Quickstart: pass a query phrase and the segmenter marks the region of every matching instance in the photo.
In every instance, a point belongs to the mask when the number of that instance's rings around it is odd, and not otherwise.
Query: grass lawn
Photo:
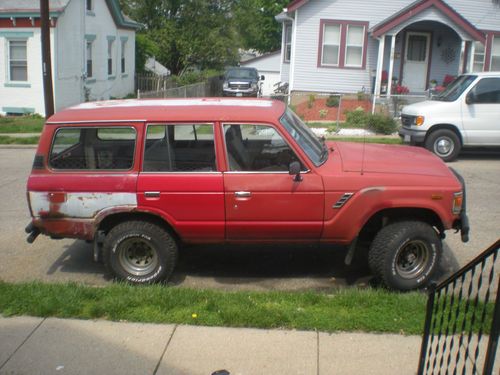
[[[4,136],[0,135],[0,144],[16,144],[25,145],[38,144],[40,136],[20,137],[14,137]]]
[[[0,133],[37,133],[41,132],[46,119],[32,116],[14,116],[12,117],[0,117]]]
[[[421,334],[425,315],[426,295],[418,292],[402,294],[379,289],[362,289],[350,288],[321,292],[228,292],[212,290],[197,290],[157,285],[139,287],[118,283],[100,288],[74,284],[49,284],[38,282],[15,284],[0,282],[0,313],[5,316],[24,315],[47,317],[91,319],[105,319],[117,321],[188,324],[192,325],[317,330],[329,332],[341,331],[389,332],[403,334]],[[491,318],[493,314],[493,303],[488,303],[487,317]]]
[[[307,125],[312,128],[337,128],[337,123],[335,122],[308,122]],[[352,124],[345,122],[339,122],[339,127],[340,129],[344,129],[359,128],[359,126],[355,126]]]

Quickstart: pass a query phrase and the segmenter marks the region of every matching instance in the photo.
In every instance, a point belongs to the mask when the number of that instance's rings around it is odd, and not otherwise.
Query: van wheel
[[[461,148],[461,143],[459,138],[456,133],[450,130],[446,129],[441,129],[433,132],[429,135],[425,142],[425,147],[430,151],[434,153],[442,159],[443,161],[448,162],[455,160],[460,152]]]
[[[370,267],[375,276],[388,288],[403,291],[413,290],[427,285],[430,281],[438,266],[442,250],[441,240],[434,229],[426,223],[418,221],[404,221],[387,225],[379,231],[371,245],[368,258]]]
[[[137,221],[128,221],[117,225],[108,233],[104,241],[104,262],[108,270],[116,279],[123,280],[136,284],[147,284],[167,280],[173,272],[177,259],[177,244],[170,234],[160,226],[149,222]]]

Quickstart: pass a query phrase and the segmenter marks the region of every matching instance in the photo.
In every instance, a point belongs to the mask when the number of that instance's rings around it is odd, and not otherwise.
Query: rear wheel
[[[168,279],[172,273],[177,259],[177,244],[170,234],[161,227],[153,223],[140,221],[127,221],[116,226],[109,232],[104,241],[104,262],[108,270],[118,279],[137,284],[154,283]]]
[[[455,160],[458,156],[460,152],[461,147],[461,143],[459,138],[456,133],[451,130],[447,129],[441,129],[433,132],[429,135],[425,142],[425,147],[430,151],[434,153],[438,156],[444,161],[447,162]]]
[[[382,282],[387,288],[405,291],[419,288],[428,284],[437,268],[442,250],[441,240],[434,229],[426,223],[418,221],[404,221],[387,225],[379,231],[371,245],[369,253],[369,264],[372,271]]]

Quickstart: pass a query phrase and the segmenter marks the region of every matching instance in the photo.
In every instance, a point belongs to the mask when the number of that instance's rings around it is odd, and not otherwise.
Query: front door
[[[303,165],[302,181],[297,181],[288,173],[290,162],[300,161],[293,150],[274,127],[266,125],[234,124],[227,124],[223,127],[227,151],[228,171],[224,173],[225,206],[226,210],[226,238],[230,241],[259,240],[263,241],[290,240],[316,240],[320,238],[323,226],[324,204],[324,192],[321,176],[307,171]]]
[[[468,145],[491,145],[500,146],[500,123],[499,119],[500,109],[500,78],[496,77],[484,77],[475,84],[468,94],[468,99],[464,99],[462,103],[462,113],[463,125]]]
[[[412,92],[422,92],[426,90],[427,74],[429,61],[430,39],[430,33],[420,32],[407,32],[406,37],[404,60],[403,87],[404,85]]]

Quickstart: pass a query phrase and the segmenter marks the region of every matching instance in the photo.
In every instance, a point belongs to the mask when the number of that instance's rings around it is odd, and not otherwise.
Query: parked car
[[[223,77],[223,96],[244,97],[258,97],[261,93],[261,82],[265,79],[264,75],[259,76],[258,71],[254,68],[235,67],[226,70]]]
[[[403,108],[402,113],[402,127],[399,132],[404,142],[418,145],[422,145],[445,161],[451,161],[456,159],[462,148],[473,146],[500,146],[500,72],[462,74],[442,92],[431,100],[410,105]]]
[[[139,284],[167,280],[176,265],[178,247],[182,244],[213,243],[246,243],[258,245],[264,243],[319,243],[349,246],[345,262],[349,264],[360,249],[369,244],[368,261],[375,275],[390,288],[408,290],[424,286],[432,279],[442,253],[441,240],[448,229],[461,230],[463,241],[467,241],[469,228],[465,206],[465,184],[460,176],[427,151],[415,147],[332,142],[318,139],[304,123],[280,101],[256,99],[209,99],[131,100],[87,103],[61,111],[50,118],[44,127],[27,187],[32,220],[26,229],[31,244],[41,232],[53,238],[65,237],[93,241],[95,259],[102,258],[108,269],[116,278]]]

